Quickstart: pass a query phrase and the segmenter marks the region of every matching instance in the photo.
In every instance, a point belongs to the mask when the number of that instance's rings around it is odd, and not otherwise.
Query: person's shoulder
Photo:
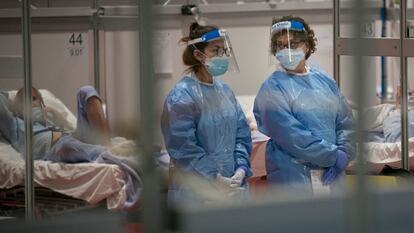
[[[224,95],[228,96],[228,97],[232,102],[237,103],[237,100],[236,95],[229,85],[226,83],[220,81],[221,89],[224,94]]]
[[[268,76],[268,79],[273,79],[278,80],[283,79],[288,76],[286,74],[286,72],[282,70],[278,69],[277,69]]]
[[[281,71],[277,70],[270,74],[263,83],[261,87],[261,89],[266,88],[272,87],[274,88],[280,86],[284,79],[285,79],[286,75],[285,76],[283,71]]]
[[[230,86],[226,83],[220,80],[216,79],[214,81],[214,85],[218,88],[223,90],[227,92],[233,93],[233,91]]]
[[[336,83],[334,79],[324,70],[320,68],[311,67],[310,69],[309,67],[309,72],[312,74],[316,75],[321,79],[327,81],[325,82]]]
[[[195,82],[196,81],[191,78],[192,77],[184,76],[175,85],[171,90],[168,95],[166,99],[167,102],[174,103],[184,100],[188,100],[191,99],[191,93],[190,95],[191,86],[193,86]]]
[[[322,81],[326,83],[331,87],[335,89],[337,88],[337,84],[336,82],[327,72],[322,69],[318,68],[311,68],[309,72],[320,79]]]
[[[178,90],[188,90],[192,85],[196,84],[196,81],[192,78],[189,76],[183,76],[175,85],[173,89]]]

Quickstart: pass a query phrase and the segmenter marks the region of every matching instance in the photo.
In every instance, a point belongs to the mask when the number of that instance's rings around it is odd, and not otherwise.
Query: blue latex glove
[[[336,155],[336,160],[335,164],[331,167],[328,168],[324,173],[322,177],[322,181],[323,185],[329,185],[345,170],[347,166],[349,161],[347,156],[346,153],[340,150],[337,150]]]

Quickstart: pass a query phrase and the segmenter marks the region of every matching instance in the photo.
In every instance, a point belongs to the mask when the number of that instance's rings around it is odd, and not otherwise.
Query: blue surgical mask
[[[228,69],[229,64],[229,60],[226,56],[222,57],[214,56],[216,57],[206,59],[205,64],[205,65],[209,72],[213,77],[222,75],[226,73]]]
[[[34,122],[43,123],[41,124],[45,123],[45,117],[43,109],[40,107],[33,107],[32,110],[32,116],[33,122]]]
[[[296,48],[298,49],[284,49],[276,53],[275,55],[277,59],[284,68],[290,70],[295,70],[303,59],[305,58],[305,54],[303,50],[300,48]],[[289,56],[289,51],[291,55]]]

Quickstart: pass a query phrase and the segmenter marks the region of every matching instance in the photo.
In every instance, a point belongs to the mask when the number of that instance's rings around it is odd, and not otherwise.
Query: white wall
[[[138,36],[137,32],[128,31],[130,32],[106,32],[104,35],[105,52],[103,64],[104,68],[106,82],[107,102],[107,108],[110,124],[113,128],[125,130],[133,124],[136,128],[137,116],[137,110],[140,106],[138,97],[139,93],[139,88],[138,83],[139,75]]]
[[[76,113],[76,91],[83,85],[92,83],[90,80],[90,60],[88,32],[76,32],[76,35],[82,33],[83,44],[74,46],[68,43],[72,33],[34,33],[32,36],[32,76],[33,84],[36,88],[43,89],[49,89],[59,98],[64,101],[73,112]],[[0,34],[0,56],[22,56],[22,37],[17,34]],[[6,79],[4,77],[0,79],[0,89],[5,90],[17,89],[23,86],[23,79]],[[70,49],[74,47],[82,48],[82,54],[78,56],[70,56]]]

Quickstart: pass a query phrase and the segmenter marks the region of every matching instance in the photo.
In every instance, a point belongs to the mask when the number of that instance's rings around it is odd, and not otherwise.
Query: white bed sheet
[[[401,142],[391,143],[384,143],[370,142],[368,143],[364,143],[364,153],[366,157],[367,162],[374,163],[392,163],[396,162],[401,161]],[[256,130],[251,132],[252,134],[252,139],[253,143],[258,143],[267,141],[270,138]],[[414,157],[414,137],[409,139],[409,158]]]
[[[364,153],[365,151],[367,161],[373,163],[391,163],[401,161],[401,144],[400,142],[392,143],[379,143],[372,142],[368,143],[364,143]],[[414,138],[410,138],[409,141],[409,158],[414,157]]]
[[[89,203],[94,204],[106,199],[107,209],[121,209],[126,199],[125,180],[125,173],[116,165],[109,164],[87,163],[70,164],[60,163],[54,163],[47,161],[36,160],[34,163],[34,177],[35,185],[42,186],[63,194],[79,199],[87,201]],[[7,189],[15,186],[24,185],[24,178],[25,164],[19,153],[14,150],[9,144],[0,141],[0,189]]]

